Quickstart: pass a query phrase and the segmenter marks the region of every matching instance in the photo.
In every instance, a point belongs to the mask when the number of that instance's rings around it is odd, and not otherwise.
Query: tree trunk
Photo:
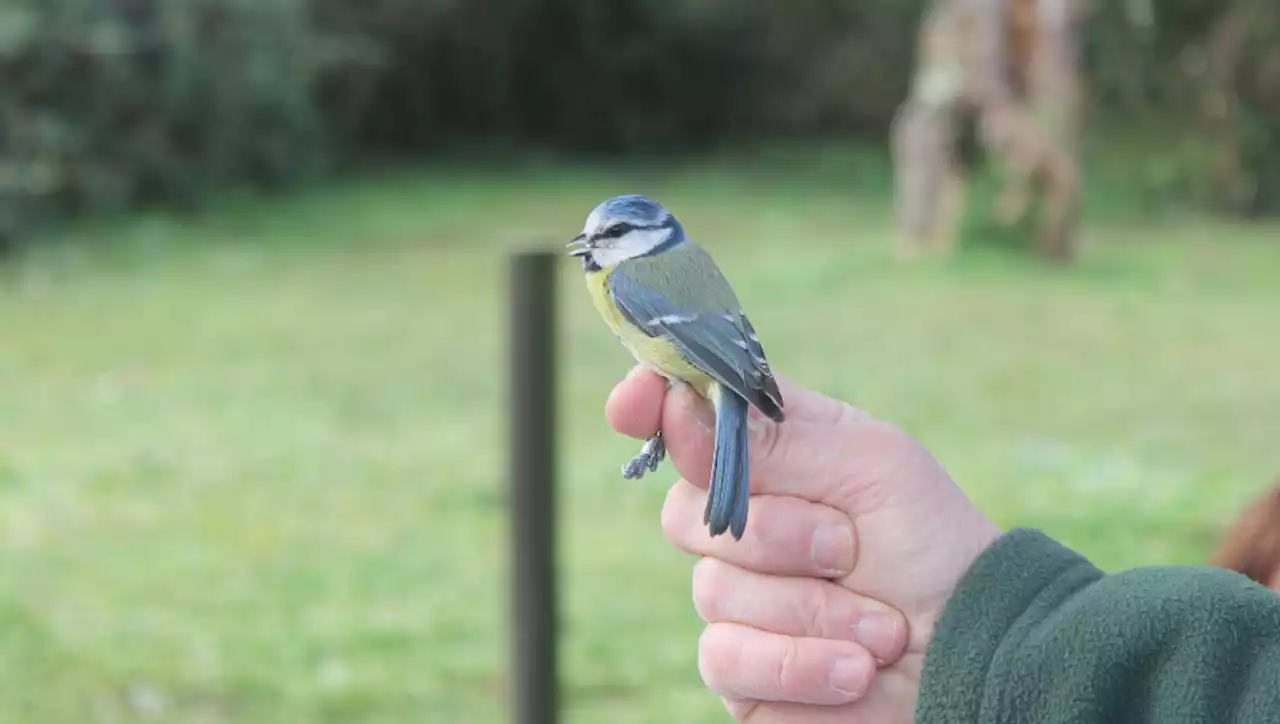
[[[955,160],[959,126],[975,115],[979,123],[979,138],[1007,176],[994,213],[1001,224],[1012,225],[1025,216],[1036,195],[1042,201],[1035,249],[1047,259],[1066,260],[1074,258],[1080,187],[1077,157],[1083,110],[1083,89],[1079,71],[1077,27],[1082,8],[1079,0],[938,0],[927,14],[920,31],[916,73],[908,96],[895,120],[892,133],[900,230],[898,249],[900,256],[914,256],[926,249],[953,249],[965,179]]]

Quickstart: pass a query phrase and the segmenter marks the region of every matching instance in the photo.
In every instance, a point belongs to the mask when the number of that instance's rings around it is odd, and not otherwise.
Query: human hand
[[[973,504],[926,451],[904,432],[849,405],[779,379],[788,420],[778,425],[753,413],[750,458],[752,501],[747,530],[741,541],[709,536],[702,519],[714,439],[714,414],[686,385],[668,391],[665,379],[637,367],[612,392],[605,411],[613,428],[642,440],[661,428],[669,455],[683,478],[672,487],[661,513],[664,532],[679,549],[704,557],[694,566],[694,605],[707,624],[699,645],[699,666],[705,681],[739,722],[912,722],[924,654],[947,598],[974,559],[1002,532]]]

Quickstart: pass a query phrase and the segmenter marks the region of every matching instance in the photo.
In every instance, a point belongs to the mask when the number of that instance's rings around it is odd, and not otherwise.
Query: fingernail
[[[862,695],[868,682],[865,661],[853,658],[843,658],[838,660],[833,667],[830,677],[830,684],[831,688],[844,695],[857,697]]]
[[[854,641],[871,652],[878,662],[882,663],[890,658],[899,649],[902,633],[899,617],[884,613],[872,613],[864,616],[855,624],[853,634]]]
[[[827,575],[837,576],[847,574],[853,566],[853,541],[851,532],[846,526],[823,526],[814,533],[811,543],[811,556],[815,566]]]

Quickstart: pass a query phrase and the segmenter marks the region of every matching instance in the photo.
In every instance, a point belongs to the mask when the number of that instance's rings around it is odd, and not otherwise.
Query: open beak
[[[571,256],[582,256],[590,253],[591,249],[588,242],[587,235],[584,233],[577,236],[566,245],[571,249],[568,253]]]

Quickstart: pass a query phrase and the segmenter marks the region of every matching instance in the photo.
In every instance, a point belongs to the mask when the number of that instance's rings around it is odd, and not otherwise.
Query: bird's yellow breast
[[[714,379],[689,362],[674,344],[665,337],[651,337],[628,321],[614,302],[609,287],[608,277],[613,268],[607,268],[585,274],[588,291],[598,312],[624,345],[640,363],[647,365],[669,379],[681,380],[689,384],[701,395],[709,398]]]

